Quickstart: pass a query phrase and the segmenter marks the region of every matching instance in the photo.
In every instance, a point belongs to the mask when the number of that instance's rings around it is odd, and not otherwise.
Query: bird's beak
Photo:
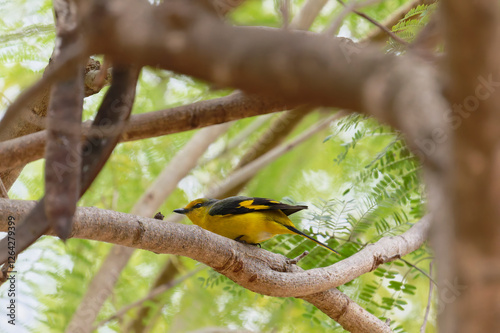
[[[176,209],[172,211],[179,214],[185,214],[189,211],[187,209],[181,208],[180,209]]]

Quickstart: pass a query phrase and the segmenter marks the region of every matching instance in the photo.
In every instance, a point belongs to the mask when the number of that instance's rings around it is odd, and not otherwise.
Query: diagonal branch
[[[402,39],[388,28],[385,24],[382,24],[377,21],[368,15],[356,9],[356,4],[352,5],[353,6],[346,5],[346,3],[342,0],[336,0],[340,3],[348,10],[363,18],[377,27],[383,32],[392,38],[399,43],[406,46],[408,45],[408,43]],[[331,29],[334,31],[338,30],[335,28],[336,29]],[[363,4],[358,5],[362,7]]]
[[[177,285],[183,282],[206,268],[207,267],[199,267],[194,269],[187,273],[176,279],[172,279],[165,283],[157,286],[153,289],[145,296],[141,298],[136,301],[125,306],[119,310],[111,316],[99,322],[94,326],[93,330],[94,330],[110,321],[123,316],[127,312],[133,308],[141,305],[145,302],[156,298],[165,292]],[[141,331],[133,330],[136,332],[143,332]],[[144,319],[143,318],[139,316],[140,319]]]

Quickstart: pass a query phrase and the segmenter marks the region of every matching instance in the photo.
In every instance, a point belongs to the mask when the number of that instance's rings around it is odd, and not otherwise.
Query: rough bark
[[[376,268],[381,264],[403,256],[419,248],[426,239],[431,218],[425,217],[400,236],[386,237],[362,250],[354,255],[331,266],[304,271],[293,264],[285,257],[254,247],[232,241],[193,225],[184,225],[94,208],[79,208],[76,214],[72,237],[97,240],[162,253],[168,253],[186,256],[206,264],[248,289],[265,295],[283,297],[300,297],[312,302],[328,315],[338,321],[352,332],[366,332],[368,327],[374,332],[390,332],[388,326],[382,325],[378,319],[341,294],[334,288]],[[34,206],[34,202],[0,199],[0,230],[6,231],[8,215],[23,217]]]
[[[148,2],[125,0],[93,3],[79,2],[83,15],[86,41],[73,50],[74,58],[102,52],[115,61],[157,66],[212,82],[279,99],[295,105],[308,103],[347,108],[365,112],[403,132],[410,147],[423,161],[425,181],[428,187],[428,207],[435,222],[435,248],[438,258],[440,281],[452,283],[456,277],[461,290],[456,301],[446,304],[440,320],[443,332],[498,331],[499,304],[500,238],[498,199],[500,192],[498,146],[500,132],[497,108],[500,104],[498,60],[500,11],[496,2],[478,1],[442,1],[442,12],[446,55],[439,67],[409,53],[404,56],[391,56],[369,47],[361,49],[344,40],[329,40],[324,37],[267,29],[238,28],[222,24],[213,11],[192,1],[171,0],[153,8]],[[20,101],[12,104],[0,125],[4,130],[18,115],[18,110],[55,80],[63,69],[62,64],[24,94]],[[215,267],[236,279],[245,272],[245,262],[234,252],[229,252],[230,260]],[[176,230],[186,237],[195,234],[194,229],[188,232]],[[136,241],[142,240],[143,232],[139,227]],[[120,234],[120,230],[108,230],[119,233],[113,237],[131,237]],[[279,293],[278,284],[273,284],[273,292]],[[193,241],[208,241],[201,235]],[[256,281],[266,275],[258,272]],[[314,289],[307,292],[326,292]],[[166,244],[154,244],[155,248]],[[294,296],[309,296],[299,293]]]
[[[454,130],[451,149],[452,169],[443,174],[439,189],[443,196],[449,195],[448,209],[452,217],[446,226],[439,228],[439,236],[452,231],[453,236],[442,237],[446,244],[438,244],[438,268],[441,282],[456,281],[460,288],[455,302],[444,302],[441,328],[443,332],[500,332],[500,235],[500,211],[498,201],[500,194],[500,114],[498,110],[500,103],[500,62],[498,56],[500,52],[500,7],[497,1],[447,1],[442,2],[442,15],[447,46],[446,68],[447,94],[453,109],[450,127]]]
[[[120,139],[122,141],[132,141],[191,130],[244,118],[281,111],[294,106],[294,104],[270,98],[261,98],[257,96],[237,92],[228,96],[211,100],[197,102],[192,104],[131,116]],[[0,170],[4,170],[28,163],[43,157],[47,131],[42,131],[4,142],[0,142]],[[85,123],[83,130],[84,135],[88,135],[90,130],[90,123]]]

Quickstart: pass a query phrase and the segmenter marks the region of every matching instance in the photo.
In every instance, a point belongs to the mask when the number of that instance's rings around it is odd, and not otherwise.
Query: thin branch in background
[[[429,274],[424,271],[415,265],[402,258],[397,259],[412,267],[417,270],[428,278],[431,282],[432,283],[437,286],[437,282],[432,278],[432,274],[430,272]],[[426,259],[433,259],[432,257],[430,258],[423,258]],[[420,259],[419,261],[421,261]]]
[[[290,24],[290,29],[303,30],[309,30],[312,24],[328,1],[329,0],[307,0],[302,7],[298,14],[294,16]]]
[[[141,305],[135,312],[135,318],[127,323],[123,328],[123,332],[148,332],[147,327],[155,325],[159,315],[162,313],[162,305],[166,299],[162,297],[155,297],[148,302]],[[180,257],[171,255],[163,266],[161,271],[157,274],[156,279],[149,289],[149,292],[158,287],[172,282],[181,272],[186,270]],[[146,322],[145,318],[148,318],[147,323]]]
[[[313,109],[309,106],[302,106],[290,111],[285,112],[275,119],[262,135],[258,138],[239,160],[238,164],[234,167],[233,172],[241,168],[255,160],[280,144]],[[232,196],[236,195],[243,189],[247,182],[247,181],[233,187],[229,192],[220,193],[220,198]]]
[[[174,280],[169,283],[162,285],[152,290],[149,294],[142,298],[138,300],[123,307],[119,310],[113,315],[101,321],[94,326],[91,330],[97,330],[97,329],[110,321],[121,317],[125,314],[130,310],[136,307],[141,305],[146,301],[150,300],[174,287],[183,282],[189,278],[207,268],[206,266],[201,266],[178,278]]]
[[[248,95],[238,91],[228,96],[197,102],[187,105],[131,116],[120,139],[122,142],[154,137],[186,131],[249,117],[282,111],[295,106],[294,104],[287,104],[282,101]],[[0,143],[0,170],[7,170],[17,166],[23,165],[43,157],[45,146],[47,131],[40,131]],[[85,122],[84,127],[84,134],[89,135],[90,123]]]
[[[428,302],[425,313],[424,318],[424,320],[420,329],[420,333],[425,333],[426,327],[428,320],[428,318],[432,301],[432,295],[434,284],[432,283],[433,281],[434,280],[430,279],[429,287]],[[429,275],[433,276],[432,275],[433,266],[433,262],[430,262],[429,267]]]
[[[15,263],[17,260],[17,254],[14,258],[14,262],[13,263],[9,262],[4,263],[1,267],[0,270],[0,286],[8,280],[12,271],[13,271],[15,267]]]
[[[278,0],[279,4],[278,3],[280,13],[282,18],[282,25],[283,29],[287,30],[289,27],[291,13],[290,12],[290,8],[291,8],[290,4],[290,0]]]
[[[266,115],[260,116],[254,121],[242,130],[233,138],[227,144],[220,152],[215,155],[201,161],[198,166],[200,167],[204,166],[213,160],[221,158],[235,148],[238,147],[265,124],[270,121],[272,114],[268,114]]]
[[[0,196],[1,198],[5,198],[7,199],[9,198],[7,189],[6,189],[2,180],[0,178]]]
[[[225,193],[229,191],[238,184],[244,182],[255,175],[258,171],[272,162],[282,155],[305,141],[313,135],[325,128],[333,121],[342,117],[347,113],[340,111],[334,115],[318,123],[314,124],[291,141],[278,146],[260,157],[234,172],[220,183],[207,191],[207,197],[219,198]]]
[[[0,92],[0,96],[2,97],[7,101],[8,105],[12,104],[12,100],[7,97],[4,93]]]
[[[241,168],[230,173],[224,180],[219,183],[212,181],[210,182],[216,183],[205,192],[204,197],[211,197],[218,198],[223,197],[234,188],[247,181],[263,168],[267,166],[279,157],[291,150],[319,131],[327,126],[331,122],[347,115],[347,111],[340,111],[331,116],[331,117],[312,125],[292,140],[277,146],[263,155]],[[170,223],[178,223],[186,216],[178,214],[172,214],[164,221]]]
[[[357,9],[374,4],[380,2],[380,0],[368,0],[359,3],[355,1],[350,1],[348,5],[341,2],[344,7],[340,14],[336,17],[332,24],[324,30],[327,35],[337,35],[338,31],[341,26],[343,21],[347,15]]]
[[[392,38],[399,43],[403,45],[408,46],[409,44],[394,33],[389,29],[382,24],[377,21],[366,14],[363,13],[353,8],[352,12],[361,17],[365,19],[376,26],[387,34]],[[347,7],[346,3],[342,0],[336,0],[340,3],[345,7]]]
[[[406,3],[397,9],[388,16],[382,23],[383,27],[391,28],[395,25],[402,19],[403,19],[408,12],[413,8],[425,2],[424,0],[412,0]],[[386,41],[387,35],[383,29],[374,28],[367,34],[366,39],[379,42],[382,41]]]

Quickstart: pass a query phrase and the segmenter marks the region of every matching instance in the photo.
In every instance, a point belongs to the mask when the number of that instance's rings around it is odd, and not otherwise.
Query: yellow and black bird
[[[180,214],[185,214],[193,223],[207,230],[234,240],[250,244],[256,245],[271,238],[276,235],[285,234],[296,234],[309,239],[329,250],[335,253],[340,254],[326,245],[295,228],[288,216],[307,207],[302,205],[294,206],[282,203],[278,201],[264,198],[237,196],[233,196],[221,200],[201,198],[190,202],[186,207],[179,209],[173,211]]]

